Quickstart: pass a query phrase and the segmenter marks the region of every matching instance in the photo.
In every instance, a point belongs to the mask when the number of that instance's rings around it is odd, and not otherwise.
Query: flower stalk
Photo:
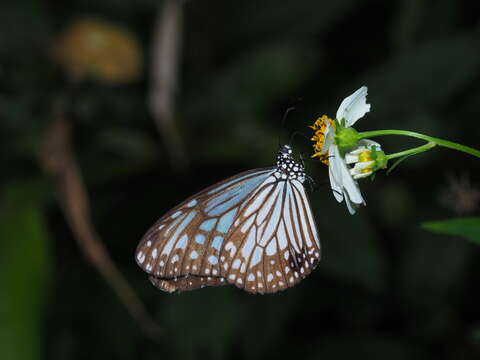
[[[436,143],[432,142],[428,142],[427,144],[410,149],[403,151],[386,155],[386,159],[389,160],[397,158],[402,157],[408,156],[420,153],[431,149],[437,145]]]
[[[358,132],[358,134],[361,139],[365,138],[369,138],[378,136],[389,135],[396,135],[407,136],[421,139],[427,141],[436,145],[452,149],[466,153],[480,158],[480,151],[471,147],[459,144],[454,142],[433,137],[415,132],[411,131],[401,130],[377,130],[373,131]]]

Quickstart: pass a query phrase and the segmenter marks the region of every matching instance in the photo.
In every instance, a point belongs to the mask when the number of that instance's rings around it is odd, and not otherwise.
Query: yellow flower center
[[[314,142],[313,146],[314,150],[312,157],[318,157],[321,162],[327,165],[329,164],[328,156],[328,152],[322,152],[322,149],[325,142],[325,134],[328,123],[335,128],[335,124],[333,120],[326,115],[322,115],[321,117],[316,120],[314,124],[310,128],[314,129],[315,135],[310,139]]]
[[[369,150],[364,150],[366,151],[362,151],[359,155],[359,162],[366,162],[371,161],[373,160],[371,156],[371,151]]]
[[[365,150],[360,153],[358,159],[359,157],[359,161],[357,162],[368,162],[373,161],[373,159],[371,155],[371,150]],[[369,167],[362,170],[360,171],[363,173],[367,173],[372,172],[372,167]]]

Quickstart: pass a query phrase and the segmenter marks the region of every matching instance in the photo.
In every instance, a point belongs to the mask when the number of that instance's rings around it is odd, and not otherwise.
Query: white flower
[[[381,160],[376,158],[379,156],[377,154],[383,153],[380,144],[372,140],[364,139],[365,140],[360,140],[356,149],[350,152],[345,155],[345,162],[350,165],[354,163],[354,167],[350,169],[350,173],[355,180],[367,177],[371,175],[378,167]]]
[[[325,139],[321,152],[328,153],[329,163],[329,176],[332,189],[335,197],[338,202],[345,200],[347,206],[350,213],[354,215],[356,208],[361,205],[365,205],[365,201],[362,196],[356,179],[363,169],[361,167],[369,165],[360,165],[355,169],[350,169],[345,159],[335,141],[335,128],[329,122],[325,131]],[[336,119],[338,124],[345,128],[351,127],[359,119],[363,117],[366,113],[370,111],[370,104],[366,104],[367,87],[363,86],[351,95],[343,100],[338,110]],[[352,157],[357,149],[352,149],[351,153]],[[352,174],[351,170],[354,170]]]

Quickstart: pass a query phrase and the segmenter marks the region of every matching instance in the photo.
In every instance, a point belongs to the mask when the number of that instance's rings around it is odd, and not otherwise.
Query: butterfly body
[[[294,160],[289,145],[283,145],[278,152],[276,167],[251,170],[237,175],[212,186],[189,198],[159,219],[144,236],[136,250],[136,263],[149,274],[151,282],[160,289],[169,292],[192,290],[206,286],[233,284],[251,293],[273,293],[293,286],[311,272],[320,259],[320,245],[317,231],[303,184],[306,178],[303,166]]]

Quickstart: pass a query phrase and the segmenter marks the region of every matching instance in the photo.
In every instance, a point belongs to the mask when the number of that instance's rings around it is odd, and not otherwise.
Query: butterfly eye
[[[303,183],[305,176],[303,167],[292,159],[290,146],[284,145],[279,149],[277,167],[248,171],[221,182],[200,192],[167,213],[148,231],[137,248],[136,259],[139,266],[149,274],[151,282],[160,289],[169,292],[191,290],[207,286],[233,284],[252,293],[273,293],[293,286],[311,272],[320,259],[320,242]]]

